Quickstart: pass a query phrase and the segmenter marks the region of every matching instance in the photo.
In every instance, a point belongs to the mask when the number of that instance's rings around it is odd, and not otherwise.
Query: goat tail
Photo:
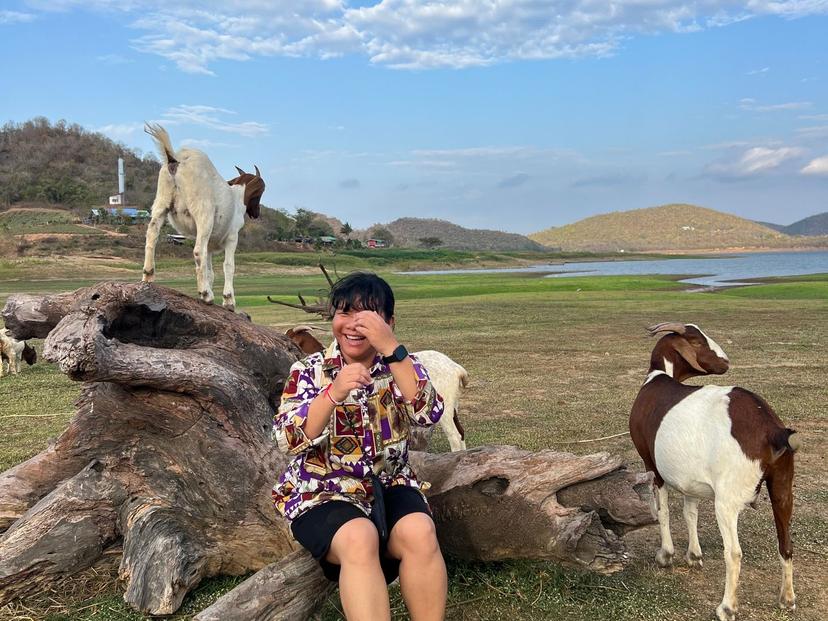
[[[161,125],[147,122],[146,121],[144,131],[151,136],[156,143],[161,156],[167,164],[179,163],[174,156],[174,150],[172,146],[170,138],[167,132]]]
[[[459,377],[461,385],[463,388],[467,388],[469,381],[469,375],[467,371],[461,366],[460,368],[462,372],[461,372]]]
[[[787,432],[791,432],[787,439],[788,448],[794,453],[798,451],[801,448],[802,444],[797,432],[791,429],[786,429]]]
[[[779,428],[770,435],[769,439],[772,452],[772,461],[775,461],[787,453],[794,454],[801,448],[802,444],[798,434],[795,430],[788,428]]]

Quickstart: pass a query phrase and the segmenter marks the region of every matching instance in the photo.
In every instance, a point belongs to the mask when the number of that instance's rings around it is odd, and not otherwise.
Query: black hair
[[[330,290],[329,303],[332,312],[339,311],[348,312],[353,308],[360,310],[372,310],[383,316],[386,320],[390,320],[394,315],[395,301],[393,291],[385,280],[373,273],[367,272],[354,272],[337,281]]]

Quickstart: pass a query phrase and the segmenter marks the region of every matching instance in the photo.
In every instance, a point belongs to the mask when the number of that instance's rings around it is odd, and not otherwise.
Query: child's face
[[[359,334],[355,327],[356,314],[362,311],[361,307],[355,306],[346,311],[336,310],[332,320],[332,329],[334,337],[339,344],[339,348],[347,363],[359,362],[369,366],[376,355],[377,351],[367,338]]]

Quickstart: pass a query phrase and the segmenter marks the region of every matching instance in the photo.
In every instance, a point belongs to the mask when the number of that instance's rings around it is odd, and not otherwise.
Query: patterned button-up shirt
[[[424,367],[412,356],[418,383],[416,397],[410,402],[406,401],[399,389],[388,366],[377,355],[370,369],[373,382],[363,390],[352,390],[343,405],[335,407],[327,426],[317,438],[309,439],[303,431],[311,402],[335,378],[345,364],[335,340],[325,352],[311,355],[293,365],[284,389],[280,406],[274,418],[273,437],[281,449],[295,456],[274,487],[272,494],[276,509],[290,520],[326,501],[341,500],[351,503],[368,515],[373,497],[370,475],[375,474],[384,486],[405,485],[422,491],[429,488],[429,483],[419,481],[408,462],[409,425],[430,426],[437,422],[443,412],[443,400],[436,392]]]

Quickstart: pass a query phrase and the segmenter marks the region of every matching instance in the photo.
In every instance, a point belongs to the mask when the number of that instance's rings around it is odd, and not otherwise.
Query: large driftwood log
[[[233,618],[230,611],[243,607],[247,619],[298,619],[314,606],[323,587],[313,588],[306,598],[278,597],[273,593],[275,579],[288,595],[295,580],[320,581],[313,567],[286,556],[298,548],[270,505],[269,488],[288,458],[276,452],[269,438],[271,416],[289,367],[300,353],[286,338],[218,307],[205,305],[178,292],[153,285],[105,283],[60,296],[11,298],[2,314],[16,336],[48,334],[43,353],[73,379],[84,382],[77,412],[66,430],[46,451],[0,475],[0,529],[9,528],[0,539],[0,603],[34,590],[46,582],[90,566],[109,545],[124,545],[120,572],[127,584],[125,599],[136,609],[154,614],[174,613],[186,592],[208,575],[253,572],[275,562],[202,613],[202,618]],[[619,459],[605,454],[581,457],[549,451],[531,453],[511,447],[484,447],[464,452],[440,455],[412,452],[412,459],[422,478],[434,482],[430,495],[444,551],[468,559],[544,558],[607,573],[621,568],[627,555],[619,532],[653,521],[647,477],[624,472]]]
[[[62,436],[43,453],[0,475],[0,516],[9,528],[0,541],[0,602],[36,589],[43,581],[90,566],[105,547],[122,538],[124,552],[119,573],[127,582],[126,600],[138,610],[165,615],[177,610],[185,593],[207,575],[244,573],[261,567],[295,549],[283,522],[275,516],[267,495],[274,473],[287,462],[269,442],[270,417],[290,365],[299,353],[287,338],[255,325],[220,307],[206,305],[173,290],[148,285],[106,283],[52,299],[11,299],[3,316],[16,334],[41,334],[53,324],[44,345],[44,355],[72,378],[85,382],[77,413]]]

